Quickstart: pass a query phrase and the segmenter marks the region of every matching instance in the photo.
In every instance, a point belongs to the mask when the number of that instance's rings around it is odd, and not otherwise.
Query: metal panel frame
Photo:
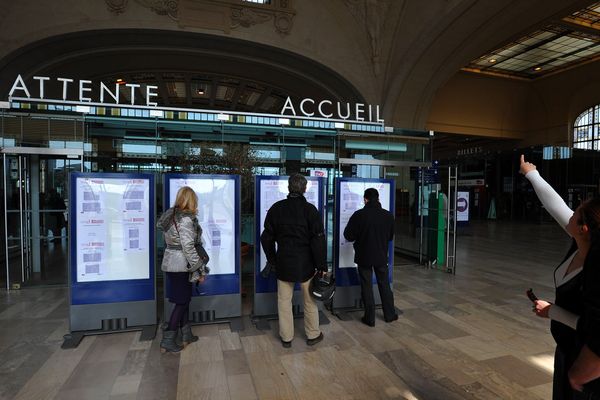
[[[260,274],[260,250],[261,252],[260,236],[262,229],[260,222],[260,184],[262,181],[275,180],[288,180],[289,176],[256,176],[255,183],[255,251],[254,273],[255,275],[254,284],[253,316],[258,317],[273,316],[277,314],[277,293],[276,288],[272,291],[264,291],[258,292],[259,280],[264,284],[264,280],[271,286],[276,285],[276,280],[274,276],[264,279]],[[325,178],[321,177],[306,177],[307,180],[317,182],[319,189],[318,209],[322,217],[324,225],[326,221],[325,198],[326,195]],[[299,284],[295,284],[292,300],[292,307],[294,315],[300,315],[303,311],[303,305],[302,296]]]
[[[68,271],[69,291],[69,319],[70,333],[84,331],[86,335],[105,333],[107,331],[101,329],[103,320],[119,319],[128,321],[126,325],[114,330],[115,332],[129,330],[135,327],[143,330],[145,326],[157,324],[155,260],[156,249],[154,219],[156,212],[155,180],[153,174],[107,173],[69,173],[69,183],[71,190],[71,199],[76,199],[76,178],[127,179],[141,179],[148,180],[150,189],[149,226],[149,278],[141,280],[115,281],[101,281],[104,286],[110,285],[115,283],[124,284],[130,283],[135,285],[135,281],[148,281],[152,287],[152,293],[151,298],[141,298],[136,300],[116,301],[109,299],[105,301],[73,304],[73,269],[76,269],[76,248],[77,224],[76,201],[69,201],[69,216],[70,226],[68,231],[69,239],[69,267]],[[100,282],[87,282],[76,289],[85,291],[86,288],[92,288]]]
[[[356,268],[344,268],[344,275],[347,271],[352,270],[356,273],[355,280],[353,275],[348,275],[349,280],[349,284],[340,285],[342,282],[337,275],[342,271],[339,267],[339,244],[341,240],[339,236],[340,226],[340,187],[342,182],[390,183],[390,210],[395,210],[395,181],[391,179],[359,178],[335,178],[334,227],[334,269],[336,277],[336,292],[333,301],[332,306],[334,310],[347,309],[362,309],[363,307],[360,283]],[[393,288],[394,243],[393,239],[388,247],[388,260],[389,270],[388,274],[391,288]],[[373,286],[373,291],[375,298],[375,304],[380,306],[381,300],[374,275],[372,278]]]
[[[189,321],[193,323],[222,323],[231,318],[237,318],[242,316],[241,275],[241,248],[240,244],[241,230],[241,194],[240,175],[214,174],[190,174],[168,173],[163,175],[163,211],[168,210],[170,203],[170,196],[169,192],[171,179],[217,179],[230,180],[234,182],[235,210],[234,236],[235,250],[235,270],[234,274],[223,274],[226,275],[237,275],[237,293],[230,293],[207,295],[199,295],[193,293],[189,308]],[[167,322],[174,306],[169,301],[167,297],[167,276],[163,274],[163,291],[164,297],[163,318]],[[207,279],[211,279],[210,274]]]

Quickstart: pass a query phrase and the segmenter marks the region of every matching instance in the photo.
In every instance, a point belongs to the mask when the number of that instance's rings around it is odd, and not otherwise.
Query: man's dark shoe
[[[324,337],[323,333],[322,332],[315,338],[311,339],[307,339],[306,343],[308,344],[306,345],[312,346],[322,341]]]
[[[371,322],[367,321],[368,320],[364,317],[362,317],[361,320],[362,323],[370,327],[374,327],[375,326],[375,322]]]
[[[387,317],[385,320],[385,322],[390,323],[388,322],[392,322],[398,320],[398,314],[395,314],[393,317],[388,319]]]
[[[282,338],[281,340],[282,346],[285,348],[291,348],[292,344],[292,341],[284,341]]]

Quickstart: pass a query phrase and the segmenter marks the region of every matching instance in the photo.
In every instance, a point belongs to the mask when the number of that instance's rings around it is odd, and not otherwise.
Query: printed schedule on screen
[[[149,279],[149,269],[150,245],[149,240],[150,206],[150,181],[145,179],[97,178],[84,178],[80,177],[76,179],[77,246],[76,250],[77,264],[77,282],[86,282]]]
[[[379,199],[382,207],[390,212],[390,200],[391,202],[390,184],[385,182],[353,181],[340,181],[339,204],[339,268],[351,268],[356,267],[354,260],[354,252],[353,243],[346,241],[343,234],[345,228],[353,213],[358,210],[364,207],[364,191],[369,188],[374,188],[378,190],[379,194]]]
[[[262,234],[267,213],[271,206],[278,201],[285,199],[288,195],[288,178],[282,179],[279,177],[273,177],[275,179],[263,178],[260,182],[259,192],[260,200],[260,234]],[[304,196],[308,202],[312,204],[319,210],[320,189],[319,180],[308,179],[306,190]],[[266,257],[261,245],[260,247],[260,270],[262,271],[266,264]],[[257,243],[260,243],[260,239],[257,237]]]
[[[236,182],[232,179],[205,177],[207,178],[169,178],[169,195],[170,207],[174,205],[178,190],[185,185],[191,187],[198,196],[198,221],[202,229],[202,243],[210,258],[209,266],[211,275],[228,274],[234,274],[236,265]]]

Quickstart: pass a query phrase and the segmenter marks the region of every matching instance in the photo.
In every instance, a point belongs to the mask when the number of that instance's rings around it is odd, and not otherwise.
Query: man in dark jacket
[[[308,202],[304,197],[307,181],[305,177],[299,174],[293,174],[288,181],[288,187],[289,193],[288,198],[275,203],[269,210],[266,216],[261,241],[268,263],[275,265],[278,293],[278,313],[281,339],[283,347],[290,348],[294,335],[294,329],[292,307],[292,299],[295,282],[300,282],[302,291],[304,311],[304,325],[308,345],[313,345],[323,340],[323,335],[319,328],[318,306],[309,294],[309,284],[316,271],[327,272],[326,255],[326,240],[322,220],[316,207]]]
[[[385,322],[397,321],[398,317],[394,304],[393,293],[390,287],[388,268],[388,256],[389,242],[393,239],[394,231],[394,216],[388,211],[383,209],[379,201],[379,192],[373,188],[365,189],[364,196],[365,206],[352,215],[344,231],[344,237],[349,241],[354,243],[355,256],[354,261],[358,266],[364,310],[363,323],[371,327],[375,325],[375,306],[372,285],[372,270],[374,270],[382,303]]]

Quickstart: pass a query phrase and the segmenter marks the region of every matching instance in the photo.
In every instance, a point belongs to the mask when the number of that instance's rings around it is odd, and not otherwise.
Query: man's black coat
[[[372,200],[365,204],[364,208],[356,211],[351,217],[344,231],[344,236],[348,241],[353,242],[355,253],[354,262],[360,266],[388,265],[388,246],[394,235],[394,217],[390,212],[382,208],[380,202]]]
[[[326,240],[322,220],[318,210],[301,195],[291,193],[288,198],[275,203],[268,211],[264,225],[264,230],[261,236],[261,243],[268,262],[276,265],[276,275],[279,280],[290,282],[305,282],[313,276],[316,270],[327,271],[326,256]]]

